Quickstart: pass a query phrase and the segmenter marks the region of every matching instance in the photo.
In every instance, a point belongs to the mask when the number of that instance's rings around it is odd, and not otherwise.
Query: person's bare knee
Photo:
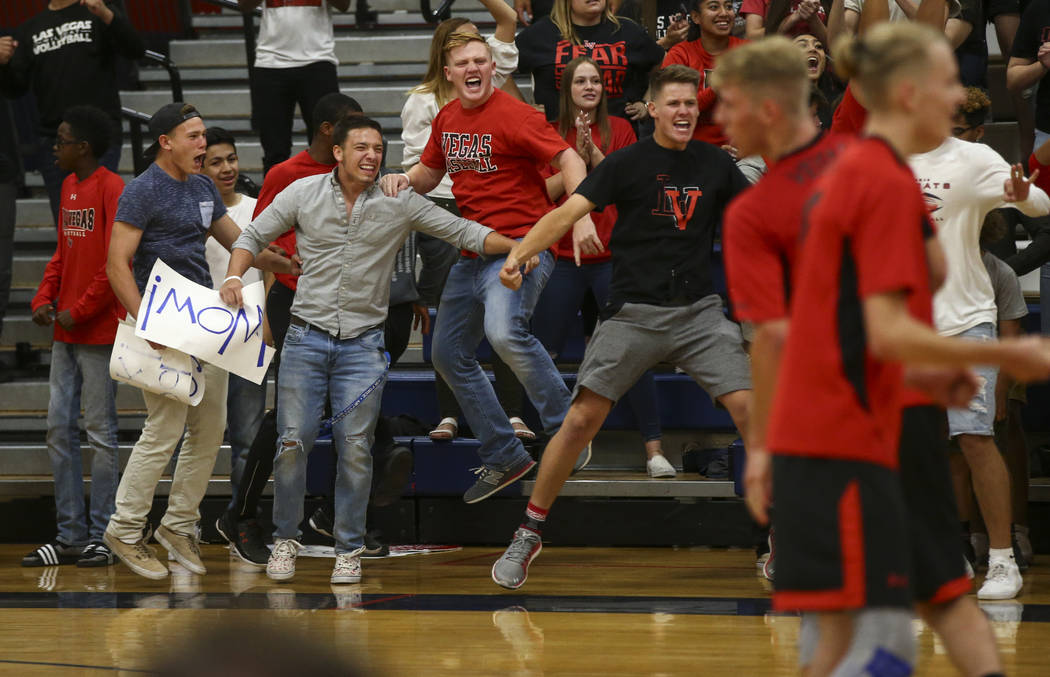
[[[752,390],[737,390],[721,396],[716,399],[724,406],[729,413],[740,433],[746,437],[749,420],[752,395]]]

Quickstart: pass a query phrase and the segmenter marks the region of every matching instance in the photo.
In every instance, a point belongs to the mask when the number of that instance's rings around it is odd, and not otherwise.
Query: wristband
[[[243,287],[243,280],[241,276],[235,275],[230,275],[232,276],[228,276],[223,280],[223,284],[224,284],[229,281],[235,279],[241,282]]]

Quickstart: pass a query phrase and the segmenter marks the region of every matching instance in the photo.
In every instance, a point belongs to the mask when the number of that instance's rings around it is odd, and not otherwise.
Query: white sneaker
[[[977,594],[979,600],[1000,600],[1011,599],[1017,596],[1021,589],[1023,581],[1016,563],[1012,560],[1003,560],[997,559],[990,562],[988,573],[984,582]]]
[[[677,473],[675,468],[661,453],[648,459],[646,466],[648,473],[651,478],[660,478],[675,477]]]
[[[266,566],[266,574],[271,580],[284,581],[291,580],[295,574],[295,565],[298,552],[302,545],[293,539],[277,539]]]
[[[361,582],[362,569],[360,559],[360,551],[353,553],[338,553],[330,580],[331,584],[353,584]]]

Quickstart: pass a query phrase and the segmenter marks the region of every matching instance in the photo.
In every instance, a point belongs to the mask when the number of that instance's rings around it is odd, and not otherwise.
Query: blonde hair
[[[555,0],[550,14],[550,19],[558,29],[562,38],[575,45],[580,45],[581,41],[577,35],[572,20],[571,0]],[[620,24],[619,18],[613,13],[610,0],[606,0],[606,4],[602,18],[602,22],[608,21],[615,25],[614,32],[619,30]]]
[[[417,93],[422,94],[430,93],[434,95],[438,108],[442,107],[454,97],[452,93],[452,86],[445,77],[443,70],[444,65],[445,43],[449,36],[466,24],[470,23],[468,19],[457,17],[440,22],[435,29],[430,47],[428,67],[422,83],[409,90],[409,94]]]
[[[772,94],[788,111],[803,115],[808,115],[807,107],[812,85],[809,77],[804,53],[787,38],[782,36],[774,36],[758,41],[749,43],[728,51],[719,57],[715,68],[707,82],[717,91],[724,86],[737,86],[752,94]]]
[[[862,36],[846,35],[836,40],[833,50],[835,68],[840,77],[851,82],[862,105],[869,110],[877,110],[887,107],[889,88],[893,79],[903,73],[920,73],[928,67],[930,50],[934,44],[948,44],[944,34],[925,25],[911,22],[880,23]]]
[[[558,126],[559,135],[566,139],[569,132],[575,125],[575,112],[576,106],[572,98],[572,84],[576,71],[581,65],[588,64],[595,68],[599,78],[603,78],[601,69],[595,61],[589,57],[583,56],[571,60],[565,67],[563,71],[560,84]],[[594,115],[592,123],[598,126],[600,134],[600,149],[604,154],[611,141],[611,128],[608,115],[606,90],[603,79],[601,94]]]

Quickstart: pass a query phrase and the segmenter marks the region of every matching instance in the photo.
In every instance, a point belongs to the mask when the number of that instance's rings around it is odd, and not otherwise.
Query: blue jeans
[[[593,293],[599,308],[604,308],[609,302],[612,278],[612,261],[587,264],[577,267],[572,259],[559,259],[541,295],[534,314],[532,324],[533,332],[555,359],[564,347],[571,327],[578,321],[577,317],[588,289]],[[662,435],[659,415],[657,390],[652,370],[647,370],[627,394],[628,399],[637,421],[641,435],[646,442],[661,439]]]
[[[68,545],[83,546],[92,541],[100,541],[114,509],[115,496],[119,479],[119,460],[117,450],[117,417],[115,403],[115,384],[109,374],[109,363],[112,345],[71,344],[55,341],[52,346],[48,416],[47,446],[54,477],[58,540]],[[79,423],[82,402],[88,439],[93,449],[90,513],[86,520]]]
[[[265,412],[266,396],[266,380],[258,385],[248,380],[231,373],[228,382],[227,407],[227,418],[228,436],[231,448],[231,487],[233,495],[229,506],[232,510],[236,500],[237,490],[243,474],[246,459]]]
[[[539,414],[544,431],[551,434],[559,428],[570,404],[570,393],[546,349],[529,330],[529,320],[553,268],[553,258],[548,251],[540,255],[541,264],[525,277],[521,289],[513,291],[501,285],[498,277],[505,256],[461,258],[451,269],[444,288],[434,329],[433,356],[434,366],[451,388],[472,430],[481,443],[479,454],[485,465],[500,470],[507,469],[528,457],[501,408],[493,387],[477,360],[475,351],[484,336],[518,378]]]
[[[278,438],[274,466],[274,537],[299,539],[306,485],[307,458],[314,444],[324,411],[324,397],[329,394],[333,412],[338,413],[355,400],[372,384],[383,377],[386,366],[382,327],[372,329],[353,339],[340,340],[318,329],[291,324],[287,332],[282,350],[278,390],[280,405],[277,411]],[[363,547],[366,513],[371,487],[372,457],[370,452],[380,408],[383,381],[380,386],[347,415],[334,424],[332,436],[337,458],[334,533],[336,553],[353,553]]]

